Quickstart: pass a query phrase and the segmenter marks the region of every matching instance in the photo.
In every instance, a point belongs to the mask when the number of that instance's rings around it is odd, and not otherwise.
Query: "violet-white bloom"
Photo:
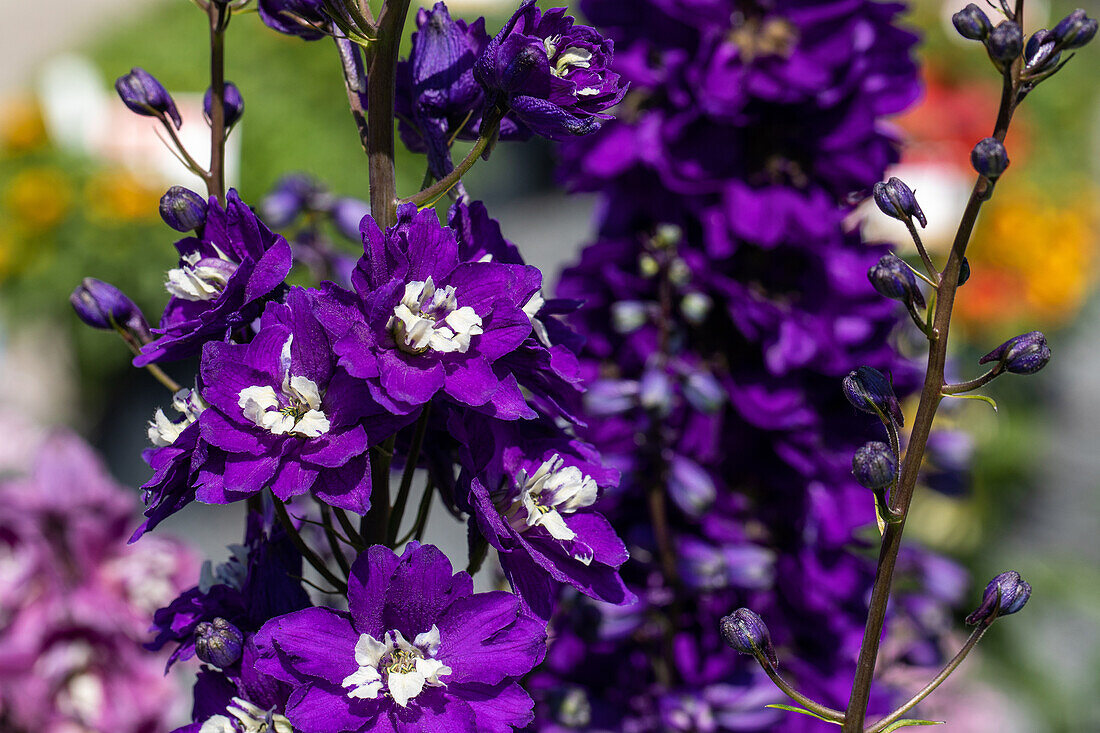
[[[574,18],[565,14],[566,8],[556,8],[542,14],[533,0],[526,0],[485,48],[474,67],[474,76],[485,90],[487,103],[501,114],[509,112],[537,134],[553,139],[563,139],[573,135],[584,135],[599,129],[604,120],[611,119],[607,111],[621,100],[628,87],[611,68],[614,52],[614,44],[591,27],[574,24]]]
[[[144,366],[153,362],[182,359],[197,353],[206,341],[226,339],[236,330],[249,324],[261,313],[265,300],[273,297],[290,271],[292,260],[289,244],[262,224],[232,188],[226,196],[226,207],[222,207],[215,197],[211,197],[201,238],[190,237],[177,241],[176,247],[180,254],[179,266],[169,271],[166,288],[171,296],[158,328],[152,330],[160,337],[143,347],[142,353],[133,359],[136,366]]]
[[[501,733],[526,726],[532,719],[531,700],[516,681],[543,659],[545,636],[544,624],[525,611],[519,599],[505,592],[473,593],[470,575],[452,572],[450,562],[437,548],[411,542],[401,556],[378,544],[361,554],[350,568],[347,613],[325,608],[310,608],[271,620],[256,636],[257,670],[294,686],[285,713],[295,729],[316,733],[393,732],[472,730]]]
[[[493,262],[462,262],[453,230],[441,226],[433,210],[418,211],[413,203],[399,207],[397,224],[383,234],[371,217],[363,220],[365,252],[352,276],[355,295],[330,288],[318,315],[333,338],[335,351],[347,372],[365,381],[373,398],[392,414],[407,414],[441,392],[453,401],[508,420],[535,415],[520,392],[515,376],[493,369],[498,359],[516,350],[532,331],[531,320],[522,308],[541,287],[541,273],[534,267]]]
[[[202,467],[198,476],[197,499],[210,503],[228,503],[256,493],[268,486],[283,501],[309,492],[326,503],[364,515],[370,505],[370,475],[367,449],[373,440],[361,419],[379,411],[359,382],[337,367],[330,342],[314,313],[313,298],[309,292],[296,287],[288,292],[286,304],[270,303],[262,316],[257,336],[247,345],[212,343],[205,348],[201,370],[204,397],[211,406],[200,417],[202,440],[226,453],[224,461]],[[400,421],[388,417],[368,422],[375,440],[379,440],[400,426]]]

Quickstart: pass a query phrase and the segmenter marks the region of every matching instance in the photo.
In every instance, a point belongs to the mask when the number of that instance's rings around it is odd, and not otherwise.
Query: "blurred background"
[[[1100,520],[1100,369],[1100,299],[1097,294],[1100,116],[1095,48],[1029,97],[1008,138],[1013,167],[983,214],[969,254],[974,276],[960,293],[953,335],[956,376],[969,379],[978,357],[1011,335],[1038,328],[1046,332],[1056,358],[1038,379],[999,379],[988,391],[1000,405],[996,414],[980,402],[957,401],[942,419],[970,437],[953,447],[969,481],[950,480],[916,497],[911,537],[964,563],[978,580],[1016,568],[1036,589],[1025,616],[992,632],[966,668],[949,716],[951,731],[983,731],[982,723],[964,717],[976,677],[986,704],[1007,706],[1025,731],[1100,731],[1100,540],[1096,529]],[[155,136],[153,121],[126,113],[110,85],[135,65],[151,71],[172,91],[196,139],[184,138],[200,161],[204,159],[200,96],[206,85],[206,40],[202,18],[186,0],[83,0],[61,4],[0,0],[0,15],[9,31],[0,47],[0,413],[34,424],[74,426],[104,454],[115,477],[133,487],[147,480],[145,423],[166,396],[157,382],[128,367],[128,354],[118,339],[82,326],[71,313],[67,296],[84,275],[107,279],[126,291],[154,321],[164,304],[163,275],[172,259],[173,234],[157,217],[158,196],[172,183],[201,188],[168,154]],[[231,26],[226,75],[243,90],[247,113],[231,139],[229,177],[248,202],[259,202],[283,174],[307,170],[337,195],[367,198],[365,165],[331,49],[266,31],[255,16],[241,16]],[[926,38],[921,50],[926,86],[922,102],[895,122],[906,149],[897,174],[915,188],[930,222],[926,240],[932,249],[946,249],[973,179],[967,155],[974,142],[990,132],[1000,87],[985,57],[951,31],[949,16],[966,3],[956,0],[917,0],[908,19]],[[555,188],[553,148],[542,142],[499,147],[491,165],[475,167],[467,186],[503,224],[504,232],[552,282],[561,264],[572,259],[589,233],[592,199],[564,196]],[[241,514],[193,506],[165,525],[165,530],[195,544],[201,556],[223,559],[226,545],[240,540]],[[1028,31],[1054,23],[1075,5],[1051,0],[1028,0]],[[454,14],[486,14],[495,30],[512,2],[449,2]],[[879,216],[867,216],[868,236],[907,246],[905,231]],[[403,154],[398,191],[411,194],[425,169],[422,157]],[[463,530],[437,511],[429,534],[465,547]],[[193,380],[195,364],[174,366],[177,382]]]

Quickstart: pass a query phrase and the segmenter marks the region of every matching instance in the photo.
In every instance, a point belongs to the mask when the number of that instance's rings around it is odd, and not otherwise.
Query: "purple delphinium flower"
[[[347,613],[325,608],[310,608],[271,620],[257,635],[258,671],[289,683],[293,688],[285,714],[296,729],[322,733],[369,731],[477,730],[503,733],[527,725],[531,719],[531,700],[516,681],[542,659],[545,640],[544,624],[524,610],[518,598],[505,592],[473,593],[471,579],[465,572],[453,573],[449,560],[434,547],[411,542],[400,557],[386,547],[374,545],[358,557],[350,570]]]
[[[444,2],[436,2],[432,9],[420,8],[416,16],[417,31],[413,32],[409,60],[399,63],[397,75],[397,113],[402,141],[411,151],[427,153],[431,173],[438,180],[454,170],[448,143],[454,139],[473,140],[480,135],[485,94],[473,75],[474,62],[489,42],[483,17],[468,24],[462,19],[452,19]],[[501,122],[499,138],[503,140],[525,139],[530,132],[506,116]]]
[[[478,530],[497,551],[505,576],[534,613],[548,619],[553,611],[556,589],[551,581],[571,585],[589,596],[613,604],[631,603],[634,597],[623,584],[617,570],[628,558],[627,550],[605,517],[592,508],[603,491],[618,484],[618,472],[604,467],[592,447],[563,435],[552,424],[529,421],[509,423],[458,417],[450,426],[460,444],[471,446],[466,461],[467,501]],[[480,456],[488,457],[487,465],[478,465]]]
[[[215,197],[211,197],[201,237],[184,238],[175,244],[180,256],[179,266],[169,271],[166,287],[171,297],[158,327],[152,331],[160,337],[143,347],[133,364],[141,366],[160,361],[182,359],[197,353],[207,341],[224,340],[259,316],[265,302],[280,290],[292,264],[291,251],[286,240],[270,231],[240,198],[232,188],[227,195],[224,209]]]
[[[565,14],[566,8],[556,8],[542,14],[533,0],[526,0],[494,38],[489,41],[474,66],[473,75],[485,91],[487,105],[499,114],[510,113],[535,133],[553,139],[587,134],[599,129],[604,120],[611,119],[607,111],[621,100],[627,88],[611,68],[614,44],[591,27],[574,24],[574,18]]]
[[[324,10],[324,2],[320,0],[257,0],[257,10],[263,23],[274,30],[284,34],[297,36],[305,40],[317,40],[325,37],[325,29],[331,24]]]
[[[362,226],[365,252],[351,278],[356,294],[329,288],[318,315],[332,336],[341,367],[367,383],[372,397],[392,414],[407,414],[441,392],[453,401],[507,419],[533,416],[512,374],[497,374],[492,367],[502,357],[516,350],[533,330],[523,308],[541,287],[541,273],[534,267],[494,262],[461,262],[453,230],[442,226],[433,210],[417,211],[414,204],[400,206],[396,225],[382,233],[372,218],[364,218]]]
[[[367,447],[399,428],[402,421],[381,413],[361,383],[336,366],[332,346],[317,317],[312,292],[293,287],[286,296],[286,303],[268,303],[255,337],[248,345],[211,343],[204,350],[201,371],[204,397],[210,406],[199,418],[202,440],[225,454],[222,460],[208,460],[198,473],[196,498],[207,503],[226,503],[248,497],[268,486],[283,501],[310,492],[321,501],[364,515],[370,505],[370,476]]]

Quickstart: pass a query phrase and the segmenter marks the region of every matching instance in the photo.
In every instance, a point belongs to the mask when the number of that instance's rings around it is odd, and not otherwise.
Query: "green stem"
[[[467,155],[449,174],[436,183],[412,196],[402,200],[402,203],[412,202],[421,208],[433,205],[449,192],[473,166],[477,160],[487,149],[499,130],[499,120],[491,125],[489,131],[484,130]]]
[[[224,100],[225,81],[224,76],[224,49],[225,31],[229,18],[229,9],[224,3],[210,2],[209,7],[211,58],[210,62],[211,76],[211,111],[210,115],[211,137],[211,159],[206,181],[209,194],[224,204],[224,165],[226,134]]]
[[[365,544],[357,529],[353,525],[344,510],[339,508],[334,508],[334,514],[337,520],[349,541],[356,551],[360,552],[365,548]]]
[[[394,128],[396,71],[401,37],[411,0],[386,0],[379,14],[377,41],[369,47],[367,63],[368,96],[367,115],[368,122],[367,139],[367,151],[370,180],[370,202],[373,217],[383,231],[396,223],[396,184]]]
[[[390,467],[393,457],[396,438],[394,434],[381,445],[370,448],[371,492],[371,507],[361,521],[359,533],[365,545],[384,544],[387,538],[390,507]]]
[[[956,655],[941,671],[935,678],[905,703],[881,720],[877,722],[867,729],[866,733],[880,733],[892,723],[895,722],[929,695],[944,681],[949,677],[973,649],[989,627],[989,624],[983,623],[972,632],[966,643]]]
[[[397,537],[410,493],[413,476],[415,472],[428,422],[430,406],[425,404],[417,421],[399,486],[399,490],[390,514],[387,535],[387,546],[395,547]]]
[[[278,497],[272,496],[276,516],[283,525],[289,537],[302,556],[320,575],[336,589],[346,594],[347,583],[339,578],[328,568],[324,562],[308,545],[300,535],[294,525],[288,513],[284,504]]]
[[[910,217],[904,221],[913,240],[927,272],[929,277],[934,285],[938,285],[940,275],[930,257],[924,245],[916,226]]]
[[[948,384],[943,387],[943,394],[948,395],[959,394],[972,391],[981,387],[990,382],[995,378],[1000,375],[1001,371],[1000,366],[998,365],[977,378],[958,384]]]
[[[837,722],[842,722],[845,717],[844,712],[822,705],[808,698],[796,690],[778,674],[767,659],[759,658],[762,667],[776,686],[785,694],[807,710],[821,717]]]
[[[331,551],[345,577],[350,578],[350,566],[348,561],[344,554],[339,540],[332,524],[332,515],[328,505],[319,501],[319,503],[322,519],[322,524]]]

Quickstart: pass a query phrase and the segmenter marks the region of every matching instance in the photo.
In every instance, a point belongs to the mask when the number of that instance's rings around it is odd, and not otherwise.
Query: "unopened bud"
[[[182,186],[173,186],[161,197],[159,206],[161,217],[168,226],[180,232],[188,232],[202,227],[205,223],[207,208],[207,202],[201,195]]]
[[[1002,69],[1019,57],[1024,48],[1023,34],[1019,25],[1012,20],[1005,20],[992,29],[986,41],[987,50],[991,59]]]
[[[721,619],[720,624],[721,634],[728,645],[740,653],[753,656],[763,664],[765,660],[774,668],[778,668],[778,659],[767,628],[760,616],[746,608],[739,608],[732,614]]]
[[[1053,32],[1042,29],[1032,34],[1027,41],[1024,52],[1025,66],[1030,75],[1036,75],[1056,67],[1061,58],[1061,53],[1056,51],[1057,44]]]
[[[1048,363],[1051,357],[1051,352],[1043,333],[1038,331],[1033,331],[1010,339],[980,359],[979,364],[998,362],[1002,370],[1016,374],[1027,375],[1036,373]]]
[[[225,81],[223,97],[224,124],[227,129],[238,123],[244,112],[244,100],[237,86],[231,82]],[[212,89],[208,88],[204,95],[203,104],[204,115],[209,124],[212,119],[212,104],[213,100]]]
[[[239,629],[223,618],[218,617],[211,622],[201,622],[195,628],[195,654],[201,661],[219,668],[224,669],[231,666],[241,658],[243,643],[243,636]]]
[[[94,328],[105,330],[114,330],[116,325],[132,332],[143,341],[152,340],[148,325],[140,310],[123,292],[113,285],[91,277],[83,279],[82,283],[71,294],[70,301],[78,317],[85,323]]]
[[[961,36],[970,40],[983,40],[988,37],[992,26],[987,14],[976,4],[971,3],[952,16],[952,23]]]
[[[992,180],[998,178],[1008,166],[1010,162],[1004,145],[997,138],[989,137],[977,142],[971,153],[971,161],[974,168],[978,173]]]
[[[958,281],[958,285],[960,286],[964,284],[970,279],[971,273],[971,269],[968,258],[964,257],[961,263]]]
[[[902,181],[896,177],[891,177],[888,181],[875,184],[873,188],[874,199],[880,210],[887,215],[905,222],[909,221],[912,217],[916,217],[922,227],[927,226],[927,219],[916,200],[914,192]]]
[[[896,474],[897,462],[892,450],[884,443],[876,441],[871,441],[860,447],[853,456],[852,465],[852,472],[857,482],[865,488],[875,491],[887,488],[892,484]]]
[[[182,124],[182,119],[171,96],[156,78],[142,68],[133,68],[130,73],[116,79],[115,88],[121,99],[130,110],[140,115],[164,118],[168,116],[178,130]]]
[[[890,253],[882,256],[879,261],[868,270],[868,279],[878,293],[888,298],[908,303],[912,303],[921,308],[925,307],[924,297],[919,288],[916,277],[910,268],[894,254]]]
[[[1092,40],[1097,33],[1098,25],[1097,20],[1087,17],[1085,11],[1081,9],[1077,9],[1061,20],[1055,27],[1052,32],[1055,39],[1063,49],[1073,49],[1082,47]]]
[[[1015,571],[1007,571],[993,578],[986,587],[981,605],[964,620],[969,625],[976,625],[985,621],[994,616],[999,617],[1013,614],[1022,609],[1029,599],[1032,590],[1030,585],[1022,579],[1019,573]]]
[[[847,375],[843,381],[843,390],[846,397],[853,406],[862,411],[873,414],[882,414],[890,418],[899,426],[904,425],[900,404],[887,377],[878,370],[868,366],[862,366]]]

